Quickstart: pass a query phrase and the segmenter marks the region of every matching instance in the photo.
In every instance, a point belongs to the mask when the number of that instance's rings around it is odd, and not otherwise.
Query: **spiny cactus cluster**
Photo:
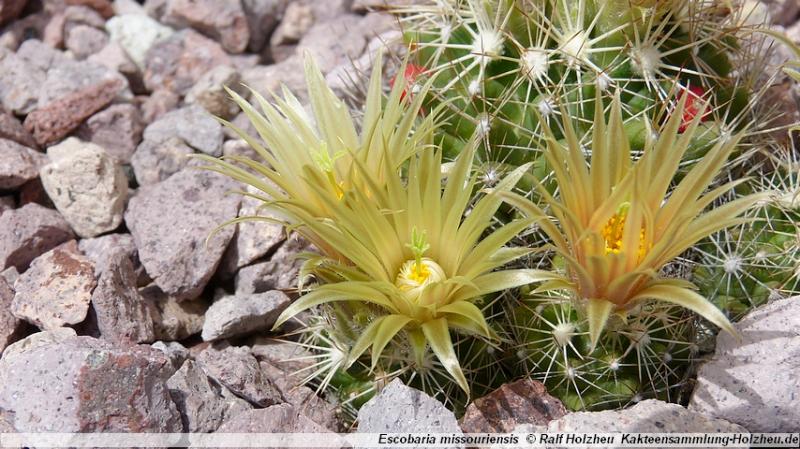
[[[753,122],[754,106],[763,82],[762,70],[771,52],[757,32],[764,27],[765,14],[757,3],[680,0],[661,1],[597,0],[438,0],[398,10],[403,16],[406,40],[412,48],[417,69],[405,73],[413,78],[424,74],[437,76],[430,105],[447,104],[450,115],[441,133],[445,148],[452,154],[458,151],[459,143],[476,133],[484,136],[483,158],[490,172],[503,164],[516,165],[538,159],[543,122],[566,111],[585,130],[591,127],[595,92],[622,92],[626,134],[634,150],[639,150],[674,106],[670,101],[687,95],[692,100],[685,112],[688,120],[697,110],[693,100],[710,100],[711,106],[686,160],[700,157],[715,138]],[[541,172],[548,168],[540,161]]]

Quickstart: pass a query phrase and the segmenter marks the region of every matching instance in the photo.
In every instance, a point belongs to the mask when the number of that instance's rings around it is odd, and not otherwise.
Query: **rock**
[[[390,10],[397,7],[413,5],[414,0],[393,0],[389,1],[385,0],[353,0],[351,7],[351,11],[355,13],[362,14],[372,11],[383,10]]]
[[[296,259],[296,255],[302,251],[307,251],[311,249],[310,245],[304,240],[295,236],[291,237],[279,247],[268,261],[258,263],[242,268],[237,274],[235,280],[236,294],[259,293],[271,290],[288,290],[295,289],[299,283],[297,278],[302,262]]]
[[[770,16],[772,19],[772,23],[779,25],[789,25],[794,23],[800,13],[800,3],[794,0],[761,0],[768,5]]]
[[[19,120],[12,115],[4,112],[0,112],[0,139],[5,139],[10,140],[30,148],[35,148],[37,147],[36,143],[31,134],[27,131]]]
[[[719,419],[708,418],[700,414],[689,410],[677,404],[667,403],[659,400],[650,399],[641,402],[630,408],[618,411],[584,412],[569,413],[561,418],[550,422],[547,427],[547,433],[563,432],[570,433],[612,433],[621,432],[656,433],[747,433],[747,430],[735,424]]]
[[[200,106],[192,105],[168,112],[144,129],[144,140],[159,143],[163,142],[173,137],[178,137],[186,143],[197,150],[216,157],[222,155],[222,145],[224,137],[221,126],[213,117]]]
[[[144,76],[145,84],[149,90],[153,91],[163,88],[171,90],[179,95],[183,95],[206,73],[215,67],[221,65],[232,65],[231,59],[219,44],[190,29],[185,29],[170,36],[156,43],[147,53]]]
[[[222,395],[220,386],[212,384],[204,372],[192,360],[187,360],[181,367],[167,382],[170,394],[180,413],[185,432],[207,433],[215,431],[222,423],[226,402]]]
[[[148,274],[164,292],[179,299],[189,299],[197,297],[213,274],[226,247],[233,235],[233,230],[230,226],[222,229],[206,243],[206,239],[217,226],[236,215],[240,200],[235,196],[225,194],[237,186],[231,179],[215,173],[187,168],[158,184],[141,187],[135,196],[130,200],[125,216],[125,220],[139,251],[139,257]]]
[[[302,2],[290,2],[286,8],[282,20],[272,35],[270,41],[271,46],[277,46],[296,43],[301,39],[314,23],[314,16],[312,7]]]
[[[148,15],[156,20],[160,20],[164,13],[165,12],[168,0],[145,0],[143,6],[143,13]]]
[[[88,6],[76,4],[74,5],[67,6],[62,13],[64,24],[64,34],[69,34],[73,28],[81,25],[85,25],[99,30],[103,29],[105,25],[105,19],[96,11]]]
[[[113,4],[112,6],[116,15],[119,16],[128,15],[130,14],[147,15],[147,12],[143,6],[136,0],[113,0]]]
[[[37,204],[27,204],[17,209],[4,212],[0,217],[0,269],[15,267],[20,271],[25,271],[33,259],[62,243],[74,237],[70,226],[57,211],[45,208]]]
[[[260,407],[264,407],[283,402],[280,392],[277,388],[261,370],[258,362],[249,352],[247,348],[230,346],[219,349],[211,345],[197,356],[197,362],[207,375],[229,389],[237,395]]]
[[[361,16],[347,14],[338,17],[334,20],[314,24],[302,38],[297,49],[298,55],[307,52],[313,55],[322,72],[326,73],[338,66],[360,57],[366,46],[367,42],[361,22]]]
[[[51,16],[43,11],[31,14],[16,20],[4,27],[0,33],[0,48],[5,48],[13,52],[18,49],[21,43],[27,39],[41,39],[48,24],[51,20]]]
[[[27,0],[4,0],[0,6],[0,25],[4,25],[9,22],[17,18],[23,10],[26,4],[27,4]]]
[[[724,419],[740,425],[752,432],[800,432],[800,409],[797,405],[797,399],[800,395],[800,381],[794,373],[800,369],[800,297],[792,297],[775,301],[752,311],[740,321],[734,325],[741,335],[741,340],[724,333],[718,334],[715,354],[711,360],[700,367],[696,386],[689,405],[689,410],[709,416]]]
[[[313,433],[332,432],[313,421],[289,404],[280,404],[271,406],[265,409],[247,411],[238,415],[227,421],[218,429],[216,433]],[[340,438],[335,434],[329,438]],[[342,440],[342,446],[347,447],[346,443]]]
[[[66,49],[70,51],[78,60],[83,60],[103,49],[109,40],[108,34],[96,28],[85,25],[77,25],[70,30],[66,38],[65,45]]]
[[[128,164],[142,138],[143,126],[139,110],[133,104],[114,104],[92,116],[78,128],[76,135],[83,140],[91,142],[102,147],[121,164]]]
[[[104,107],[114,99],[123,86],[121,82],[115,79],[103,82],[97,85],[87,87],[38,108],[27,116],[24,123],[25,128],[30,132],[39,145],[45,146],[58,141],[74,130],[87,118]]]
[[[226,251],[220,269],[221,274],[229,275],[235,273],[238,269],[251,263],[275,250],[286,238],[284,229],[282,224],[260,220],[254,220],[236,224],[236,233],[233,241]],[[253,217],[260,216],[278,219],[275,215],[260,209],[264,202],[251,197],[243,196],[238,217]],[[265,195],[257,189],[247,185],[245,191],[249,193]]]
[[[169,342],[157,341],[150,346],[164,353],[169,359],[176,371],[180,368],[189,357],[189,350],[177,342]]]
[[[161,21],[165,24],[180,28],[190,27],[220,42],[223,48],[231,53],[240,53],[244,51],[250,39],[250,32],[245,14],[239,1],[220,2],[215,0],[168,0]]]
[[[124,252],[118,252],[107,259],[107,266],[100,272],[97,282],[97,286],[91,296],[92,307],[100,337],[117,345],[127,345],[155,341],[155,335],[153,321],[150,310],[138,291],[136,274],[130,259]]]
[[[43,167],[40,172],[43,186],[56,207],[79,236],[89,238],[116,229],[122,221],[122,216],[128,194],[127,178],[118,163],[100,146],[71,137],[59,144],[48,148],[48,156],[51,162]]]
[[[28,114],[37,107],[39,91],[46,78],[46,72],[16,54],[10,54],[0,59],[0,100],[5,109],[16,114]]]
[[[14,189],[29,181],[38,177],[39,173],[39,168],[47,162],[47,158],[41,153],[18,143],[13,141],[0,138],[0,189]]]
[[[190,160],[189,155],[193,154],[194,150],[183,142],[182,138],[172,137],[164,141],[158,142],[147,140],[141,143],[131,159],[131,163],[137,182],[141,185],[155,184],[166,179],[186,167]]]
[[[340,428],[336,407],[320,397],[310,388],[300,384],[302,374],[292,375],[292,373],[285,372],[267,362],[260,362],[260,368],[269,377],[280,392],[284,399],[298,411],[316,423],[328,429],[336,431]]]
[[[259,157],[255,152],[240,135],[229,126],[224,126],[223,131],[228,139],[223,145],[223,155],[242,155],[258,161]],[[258,134],[254,127],[244,112],[239,112],[231,123],[246,135],[258,139]]]
[[[77,5],[89,7],[101,15],[104,19],[108,19],[115,14],[114,7],[111,1],[107,0],[66,0],[66,5]]]
[[[12,210],[16,208],[16,202],[12,195],[6,196],[0,196],[0,216],[4,212],[8,210]]]
[[[23,322],[17,319],[11,312],[11,304],[14,296],[14,292],[7,282],[4,277],[0,276],[0,354],[2,354],[6,347],[13,343],[22,336],[21,333],[23,329]]]
[[[109,234],[94,238],[80,240],[78,244],[81,252],[91,259],[95,266],[95,272],[97,276],[108,269],[113,269],[115,263],[116,255],[121,254],[129,259],[136,273],[137,285],[141,286],[149,282],[142,282],[147,280],[147,276],[139,260],[138,253],[131,234]]]
[[[153,320],[155,336],[158,340],[171,341],[177,341],[185,339],[202,331],[204,320],[204,315],[209,305],[202,299],[188,301],[182,301],[172,296],[167,295],[154,285],[140,289],[140,293],[145,299]]]
[[[120,73],[126,78],[131,89],[135,93],[143,93],[147,91],[144,85],[143,76],[140,69],[131,59],[122,47],[116,41],[110,41],[101,49],[87,58],[87,61],[94,64],[101,65],[109,69]]]
[[[307,95],[304,77],[296,75],[304,72],[303,60],[299,56],[294,56],[274,64],[268,65],[260,65],[242,72],[242,82],[266,98],[271,98],[272,93],[281,91],[282,86],[286,86],[301,102],[306,99]]]
[[[306,372],[308,368],[314,365],[314,354],[297,342],[286,341],[265,337],[256,337],[249,344],[251,352],[259,361],[266,362],[275,367],[287,373]]]
[[[238,71],[232,67],[223,65],[216,67],[202,76],[194,86],[188,92],[185,100],[187,104],[197,104],[201,106],[210,114],[227,119],[233,118],[240,109],[223,87],[227,86],[247,99],[249,92],[241,83],[241,77]]]
[[[18,318],[23,319],[45,330],[81,323],[86,318],[93,290],[97,284],[94,274],[94,267],[91,261],[79,253],[76,242],[70,241],[51,250],[35,259],[28,270],[21,274],[14,286],[16,292],[11,307],[12,313]]]
[[[146,55],[154,44],[169,37],[174,31],[170,28],[162,25],[146,15],[140,14],[126,14],[114,16],[106,22],[106,29],[109,33],[111,40],[118,43],[132,60],[143,71],[146,64]]]
[[[566,414],[566,410],[563,404],[556,398],[548,394],[544,385],[540,382],[529,379],[522,379],[514,382],[505,384],[488,395],[476,400],[467,407],[465,414],[461,421],[461,427],[465,433],[510,433],[520,424],[546,425],[551,420],[560,418]]]
[[[37,332],[7,347],[3,355],[5,358],[9,359],[17,355],[25,353],[38,348],[57,344],[72,339],[77,336],[76,331],[71,328],[57,328],[47,331]]]
[[[145,97],[145,101],[141,103],[142,117],[145,123],[152,123],[165,114],[177,107],[181,99],[179,95],[167,89],[158,89],[149,96]]]
[[[358,412],[358,433],[403,433],[407,432],[420,433],[445,433],[462,434],[461,430],[453,413],[440,402],[415,389],[405,386],[398,378],[390,383],[377,395],[364,404]]]
[[[40,87],[38,101],[38,108],[45,107],[51,103],[69,98],[73,98],[76,93],[85,93],[105,98],[116,99],[125,99],[131,97],[126,78],[122,75],[102,65],[86,61],[76,61],[59,52],[49,55],[41,48],[47,46],[41,43],[30,45],[31,53],[40,52],[45,56],[31,55],[30,59],[43,59],[39,63],[43,65],[48,64],[46,83]],[[87,118],[107,105],[110,100],[87,113]],[[28,42],[39,42],[37,41],[26,41],[21,48],[19,54],[28,47]],[[82,122],[83,118],[77,122]]]
[[[183,430],[179,414],[169,395],[165,383],[173,371],[167,358],[161,352],[142,346],[118,348],[106,342],[88,337],[73,337],[57,343],[29,348],[0,360],[0,408],[11,412],[14,417],[14,427],[22,432],[179,432]]]
[[[209,341],[228,338],[245,334],[258,330],[269,330],[275,322],[278,316],[291,302],[288,296],[278,290],[265,293],[249,295],[235,295],[223,297],[212,304],[207,311],[202,334],[203,341]]]
[[[287,6],[287,0],[242,0],[242,6],[245,12],[248,22],[250,33],[250,40],[247,48],[250,52],[259,53],[264,47],[267,42],[268,38],[273,32],[277,26]]]
[[[51,47],[39,40],[33,39],[28,39],[23,42],[17,51],[16,55],[28,62],[38,69],[47,72],[52,69],[65,64],[74,63],[67,55],[60,51]],[[41,90],[45,86],[39,86]]]

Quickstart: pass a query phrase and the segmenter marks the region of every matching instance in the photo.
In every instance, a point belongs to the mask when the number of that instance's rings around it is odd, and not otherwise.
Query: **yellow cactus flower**
[[[384,108],[383,101],[381,55],[377,56],[371,76],[362,123],[357,128],[346,105],[327,85],[321,72],[312,58],[306,54],[305,72],[309,97],[313,113],[313,118],[292,93],[284,89],[282,99],[275,95],[273,104],[253,89],[252,96],[261,111],[231,89],[227,91],[247,116],[261,139],[254,138],[231,123],[220,119],[222,123],[232,129],[254,149],[263,161],[255,161],[243,156],[226,156],[219,159],[202,155],[196,156],[210,163],[208,169],[217,171],[258,189],[263,195],[245,194],[264,201],[266,207],[288,212],[280,204],[298,204],[312,217],[329,217],[336,202],[342,199],[345,191],[355,189],[366,192],[384,185],[385,168],[397,169],[410,157],[422,149],[434,123],[435,112],[420,120],[420,107],[430,84],[422,86],[420,92],[413,100],[404,100],[404,80],[395,83]],[[327,243],[311,233],[304,233],[318,248],[326,248]],[[267,220],[263,217],[242,217],[224,224],[254,219]],[[377,175],[370,177],[369,186],[362,175],[366,172]],[[288,223],[298,223],[297,217],[286,216]]]
[[[363,172],[371,194],[358,189],[345,191],[342,200],[330,205],[332,214],[329,219],[320,220],[296,210],[304,226],[327,242],[336,254],[341,254],[347,262],[340,264],[332,262],[325,268],[343,281],[327,283],[314,288],[287,308],[277,320],[276,327],[301,311],[321,304],[339,301],[354,301],[371,304],[376,316],[363,331],[351,350],[348,363],[352,363],[371,347],[373,369],[388,343],[403,333],[421,365],[428,346],[461,388],[469,393],[469,387],[455,354],[450,334],[451,329],[494,339],[482,311],[473,302],[482,295],[554,278],[550,272],[524,269],[495,270],[530,252],[528,248],[510,248],[503,246],[534,221],[529,219],[516,220],[495,230],[482,239],[502,201],[496,193],[483,196],[471,204],[477,176],[471,173],[477,138],[462,151],[449,173],[443,186],[441,151],[433,147],[410,159],[407,182],[399,171],[386,166],[382,177],[386,186],[378,187],[376,173]],[[523,166],[512,172],[497,185],[496,191],[509,191],[530,166]]]
[[[641,300],[651,299],[669,302],[691,309],[723,329],[734,332],[727,318],[712,304],[696,292],[692,284],[683,280],[662,278],[659,274],[661,268],[700,240],[717,231],[744,221],[738,215],[765,197],[761,195],[747,196],[704,212],[717,199],[743,180],[733,181],[706,191],[740,140],[741,135],[722,137],[677,185],[673,185],[678,167],[703,115],[697,113],[685,130],[681,130],[685,96],[681,100],[657,138],[651,140],[638,160],[632,157],[623,128],[620,101],[618,95],[612,104],[610,120],[606,124],[602,102],[598,97],[591,141],[591,158],[587,165],[581,142],[568,118],[564,120],[565,143],[560,143],[548,131],[545,155],[554,172],[558,188],[557,198],[541,186],[537,188],[547,204],[554,220],[545,220],[546,214],[542,208],[516,193],[500,192],[502,197],[530,217],[540,220],[539,224],[552,241],[556,250],[567,262],[567,274],[560,279],[541,285],[540,291],[563,289],[570,291],[585,311],[592,343],[596,344],[611,314],[616,313],[623,318]]]

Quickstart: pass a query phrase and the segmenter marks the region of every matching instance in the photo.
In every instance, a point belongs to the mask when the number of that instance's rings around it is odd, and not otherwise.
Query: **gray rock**
[[[24,271],[33,259],[60,244],[74,237],[73,233],[69,225],[57,211],[45,208],[37,204],[29,203],[17,209],[4,212],[0,217],[0,269],[5,269],[9,267],[16,267],[18,271]]]
[[[244,347],[219,347],[210,346],[196,356],[197,362],[207,375],[229,389],[237,395],[260,407],[264,407],[283,402],[280,391],[276,387],[260,368],[258,361],[250,354],[248,349]]]
[[[241,83],[241,75],[234,67],[222,65],[214,68],[202,76],[186,95],[185,102],[189,104],[198,104],[211,114],[222,118],[229,119],[235,116],[240,109],[223,87],[227,86],[247,99],[249,92]]]
[[[125,14],[113,17],[106,22],[106,29],[109,33],[112,41],[116,42],[123,48],[134,63],[141,69],[145,69],[145,62],[147,53],[154,44],[170,36],[174,31],[170,28],[162,25],[146,15],[140,14]]]
[[[146,91],[141,70],[131,59],[119,43],[114,41],[110,41],[101,49],[87,58],[87,61],[103,66],[111,70],[118,72],[126,77],[133,93],[145,93]]]
[[[141,185],[155,184],[168,178],[187,166],[190,160],[189,155],[193,154],[194,150],[177,137],[172,137],[162,142],[146,140],[139,145],[131,160],[131,164],[137,181]]]
[[[260,362],[260,368],[268,376],[280,392],[284,399],[298,411],[319,425],[330,430],[338,431],[340,426],[336,407],[319,396],[310,388],[301,384],[302,376],[285,372],[267,362]]]
[[[15,294],[11,307],[12,313],[18,318],[23,319],[45,330],[81,323],[86,318],[93,290],[97,284],[94,274],[94,266],[90,260],[78,252],[76,241],[70,241],[45,253],[35,259],[28,270],[21,274],[14,286]]]
[[[303,251],[309,251],[312,247],[304,240],[294,235],[279,247],[268,261],[258,263],[242,268],[237,274],[235,280],[236,294],[259,293],[271,290],[289,290],[297,288],[299,271],[302,265],[302,261],[296,258],[297,254]]]
[[[127,81],[124,76],[102,65],[86,61],[77,61],[65,58],[59,53],[46,57],[45,62],[50,62],[50,66],[47,72],[47,77],[39,92],[38,107],[42,107],[76,93],[91,91],[92,86],[97,88],[106,85],[114,87],[109,90],[109,102],[118,96],[129,96]],[[40,50],[43,44],[31,47],[31,52]],[[105,107],[104,104],[84,117],[85,118]]]
[[[0,359],[0,408],[12,413],[14,417],[13,425],[20,432],[179,432],[183,430],[179,414],[169,395],[165,383],[173,371],[167,358],[161,352],[142,346],[117,348],[106,342],[88,337],[74,337],[55,343],[31,347]]]
[[[11,140],[0,138],[0,189],[14,189],[33,179],[37,178],[39,173],[39,168],[47,162],[47,158],[41,153]]]
[[[250,69],[244,70],[242,74],[243,83],[259,93],[266,98],[270,98],[271,92],[280,92],[282,86],[285,86],[302,101],[307,98],[307,94],[305,84],[304,77],[297,76],[298,73],[304,73],[303,62],[299,56],[294,56],[274,64],[268,65],[259,65]]]
[[[607,433],[626,432],[651,433],[747,433],[747,430],[735,424],[719,419],[710,418],[689,410],[677,404],[667,403],[659,400],[649,399],[641,402],[630,408],[618,411],[584,412],[570,413],[559,419],[550,422],[547,427],[547,433],[563,432],[572,433]]]
[[[72,328],[56,328],[52,330],[39,332],[33,334],[7,347],[4,353],[4,357],[9,358],[19,355],[38,348],[54,345],[64,341],[72,339],[77,336],[76,331]]]
[[[199,106],[194,105],[171,111],[165,114],[157,120],[146,127],[144,131],[144,140],[159,143],[174,137],[180,138],[190,146],[204,153],[214,156],[220,156],[222,152],[223,135],[221,125],[209,113]]]
[[[367,44],[367,39],[361,26],[361,16],[346,14],[330,21],[317,23],[308,30],[302,38],[297,48],[297,54],[308,52],[313,55],[322,72],[326,73],[338,66],[360,57]]]
[[[163,15],[160,20],[165,24],[180,28],[192,27],[215,40],[219,41],[224,49],[231,53],[240,53],[245,50],[250,39],[250,32],[245,14],[239,1],[220,2],[215,0],[168,0]]]
[[[247,411],[238,415],[227,421],[218,429],[216,433],[314,433],[331,432],[313,421],[289,404],[278,404],[264,409]],[[331,435],[331,439],[338,439],[338,435]],[[342,447],[347,446],[342,440]]]
[[[215,431],[222,423],[226,402],[222,395],[220,386],[213,384],[202,370],[192,360],[187,360],[175,374],[166,382],[171,396],[181,414],[184,430],[188,432],[206,433]]]
[[[101,338],[109,341],[118,345],[128,345],[138,343],[152,342],[155,338],[154,326],[150,310],[137,289],[137,278],[130,258],[121,251],[109,257],[104,268],[99,274],[97,285],[91,297],[94,316]]]
[[[157,341],[150,346],[164,353],[169,359],[175,369],[178,370],[189,357],[189,350],[179,343],[177,342],[169,342]]]
[[[258,53],[262,50],[267,42],[268,37],[272,34],[284,13],[288,2],[287,0],[242,0],[242,4],[248,21],[250,32],[250,37],[248,48],[250,52]]]
[[[158,184],[142,187],[130,201],[124,217],[138,248],[140,260],[150,276],[165,293],[183,299],[190,299],[198,296],[214,272],[226,247],[233,235],[233,228],[225,227],[206,243],[206,239],[217,226],[236,215],[240,199],[226,192],[237,187],[235,182],[219,174],[187,168]]]
[[[148,124],[153,122],[168,112],[176,108],[181,101],[181,97],[177,94],[165,88],[162,88],[155,91],[149,96],[145,97],[141,105],[142,115],[144,122]]]
[[[257,337],[248,342],[251,352],[259,361],[266,362],[288,373],[297,373],[301,375],[306,375],[309,373],[308,369],[315,364],[314,354],[299,343],[291,341],[285,341],[267,337]]]
[[[128,193],[128,181],[119,163],[101,147],[92,143],[83,142],[76,138],[69,138],[63,142],[48,149],[49,164],[41,168],[40,174],[44,188],[57,208],[79,236],[89,238],[116,229],[122,222],[124,208]]]
[[[689,410],[709,416],[724,419],[740,425],[752,432],[800,432],[800,408],[797,403],[800,393],[800,380],[795,374],[800,368],[800,297],[792,297],[775,301],[754,310],[734,325],[741,335],[741,341],[725,333],[718,334],[715,354],[712,359],[700,367],[696,386],[689,405]]]
[[[207,310],[202,335],[203,341],[210,341],[228,338],[245,334],[258,330],[269,330],[275,322],[278,316],[291,302],[290,298],[280,291],[271,291],[266,293],[247,295],[235,295],[223,297],[212,304]]]
[[[204,315],[208,305],[205,300],[201,299],[187,301],[165,294],[155,284],[141,289],[140,293],[145,299],[153,321],[156,339],[167,341],[177,341],[185,339],[202,331],[204,320]]]
[[[281,21],[277,28],[271,36],[270,43],[273,47],[281,45],[296,43],[301,39],[314,23],[315,19],[312,7],[304,2],[291,2],[286,7]]]
[[[131,234],[108,234],[106,235],[89,239],[81,239],[78,244],[80,251],[92,260],[95,266],[95,273],[98,275],[109,268],[113,268],[117,254],[121,254],[127,257],[130,261],[136,273],[137,285],[142,286],[149,283],[146,273],[139,260],[138,253]]]
[[[11,344],[21,337],[21,332],[23,329],[23,322],[17,319],[10,311],[11,304],[14,296],[14,292],[3,277],[0,277],[0,354]]]
[[[10,54],[0,60],[0,101],[5,109],[16,114],[26,114],[35,109],[38,103],[39,91],[46,78],[46,72],[16,54]]]
[[[219,65],[232,65],[231,58],[218,43],[190,29],[186,29],[173,34],[169,37],[156,43],[147,53],[144,77],[146,87],[152,92],[162,88],[170,90],[180,95],[184,95],[206,72]]]
[[[27,39],[22,43],[17,51],[17,55],[33,65],[37,68],[46,72],[55,67],[74,62],[62,52],[37,39]]]
[[[70,30],[66,37],[65,44],[66,49],[70,51],[78,60],[83,60],[103,49],[110,39],[105,32],[93,27],[85,25],[77,25]]]
[[[358,431],[362,433],[402,433],[407,432],[422,433],[431,432],[460,434],[461,430],[453,413],[440,402],[415,389],[405,386],[398,378],[390,383],[378,394],[362,406],[358,414]]]
[[[139,110],[133,104],[114,104],[88,118],[76,131],[76,135],[81,139],[95,144],[103,148],[117,161],[121,164],[128,164],[142,138],[143,126]]]
[[[241,222],[236,225],[236,233],[233,241],[227,249],[220,267],[221,274],[228,275],[235,273],[239,269],[265,256],[276,249],[287,238],[283,225],[279,223],[260,220]],[[251,197],[243,196],[238,217],[264,217],[278,219],[275,215],[261,208],[263,202]],[[245,191],[252,194],[265,196],[265,194],[252,186],[247,186]]]

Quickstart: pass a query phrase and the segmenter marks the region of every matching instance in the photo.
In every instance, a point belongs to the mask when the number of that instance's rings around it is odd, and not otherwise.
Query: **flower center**
[[[602,229],[601,234],[605,241],[605,254],[619,254],[623,249],[623,234],[627,217],[627,208],[622,208],[619,212],[615,213],[608,221]],[[641,259],[646,254],[645,231],[642,227],[639,236],[639,246],[637,252],[638,259]]]
[[[406,261],[402,266],[396,279],[395,284],[401,291],[408,293],[418,293],[421,288],[431,283],[440,281],[444,279],[444,271],[437,263],[428,258],[423,258],[418,261],[415,259]]]

